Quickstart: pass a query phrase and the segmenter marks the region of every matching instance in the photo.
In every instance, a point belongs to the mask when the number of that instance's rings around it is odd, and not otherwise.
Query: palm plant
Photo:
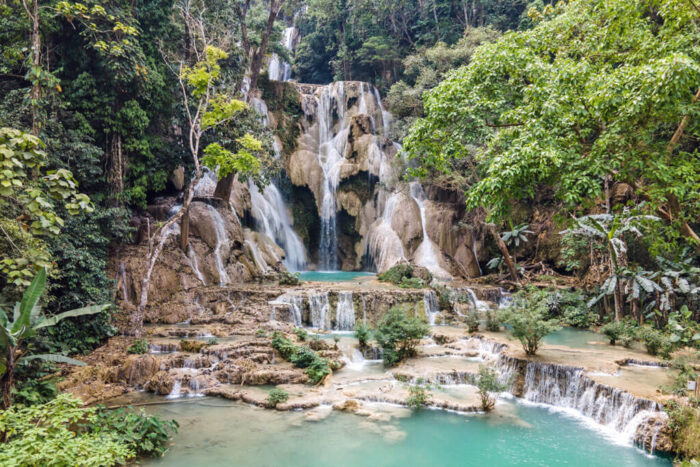
[[[65,318],[96,314],[106,310],[109,305],[95,305],[64,312],[50,317],[43,316],[40,307],[37,303],[46,285],[46,270],[42,268],[24,293],[21,301],[16,303],[11,318],[7,312],[0,308],[0,389],[3,395],[0,409],[4,410],[10,407],[15,368],[19,365],[34,360],[40,360],[78,365],[84,365],[84,363],[59,354],[41,354],[29,355],[26,345],[27,339],[36,336],[41,329],[54,326]]]
[[[601,287],[601,294],[590,301],[589,306],[595,305],[604,295],[613,295],[615,310],[615,320],[619,321],[623,311],[623,287],[626,275],[623,270],[627,262],[627,245],[624,238],[625,233],[638,237],[642,236],[641,228],[644,221],[657,221],[657,217],[645,215],[633,215],[626,209],[620,214],[605,214],[591,215],[575,218],[575,227],[562,232],[562,234],[570,234],[587,238],[592,242],[596,241],[604,244],[608,252],[609,272]],[[632,280],[632,283],[636,283],[646,289],[646,283]]]
[[[517,264],[517,250],[522,243],[526,243],[528,240],[526,234],[533,234],[534,232],[529,229],[529,224],[522,223],[514,227],[511,223],[511,231],[506,231],[501,233],[501,237],[505,244],[513,247],[513,261]]]

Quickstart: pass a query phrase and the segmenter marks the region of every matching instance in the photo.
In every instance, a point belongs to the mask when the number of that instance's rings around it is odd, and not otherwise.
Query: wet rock
[[[359,410],[361,406],[357,400],[353,399],[348,399],[340,403],[334,404],[332,408],[339,411],[348,412],[355,412]]]
[[[201,349],[206,346],[206,342],[202,341],[186,340],[180,341],[180,349],[184,352],[195,353],[200,352]]]

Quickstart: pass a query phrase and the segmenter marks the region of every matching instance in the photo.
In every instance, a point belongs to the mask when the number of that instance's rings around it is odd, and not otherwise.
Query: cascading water
[[[251,181],[249,187],[251,197],[252,215],[255,220],[257,230],[265,234],[277,243],[285,252],[284,264],[289,269],[295,271],[303,270],[306,264],[306,252],[302,242],[292,228],[292,223],[285,203],[277,187],[272,183],[268,185],[262,194],[255,184]]]
[[[222,247],[228,244],[228,236],[226,232],[223,218],[216,208],[208,204],[206,208],[210,211],[214,223],[216,238],[216,244],[214,250],[214,256],[219,278],[219,286],[226,286],[230,281],[224,266],[221,253]]]
[[[420,183],[416,182],[410,182],[410,192],[412,197],[417,204],[420,210],[423,235],[423,241],[415,252],[414,257],[415,263],[428,269],[435,276],[439,278],[451,278],[450,274],[445,271],[441,266],[438,257],[439,251],[430,238],[429,238],[426,225],[427,223],[425,205],[426,195]]]
[[[352,292],[338,292],[338,301],[336,311],[336,318],[335,329],[342,331],[350,331],[354,329],[355,323],[355,314],[353,302],[353,296]]]
[[[430,290],[428,291],[424,291],[423,296],[424,307],[427,320],[430,325],[436,325],[436,319],[439,314],[438,303],[437,296],[434,291]]]
[[[270,80],[285,81],[289,81],[291,78],[291,65],[285,61],[282,61],[276,53],[272,53],[268,67],[268,76]],[[288,51],[292,52],[294,48],[294,43],[298,33],[295,27],[292,26],[285,29],[281,43]]]
[[[271,303],[273,304],[280,303],[290,305],[292,313],[292,317],[294,321],[295,326],[301,327],[303,324],[303,316],[302,316],[304,305],[304,297],[299,295],[289,294],[283,294]]]
[[[330,318],[329,312],[330,310],[329,297],[327,291],[326,293],[316,294],[309,295],[309,304],[311,324],[313,328],[322,329],[329,329],[328,322]]]
[[[205,279],[199,268],[197,257],[195,252],[191,244],[188,244],[188,252],[187,256],[190,261],[190,264],[195,273],[197,277],[202,283],[205,287],[207,284]]]

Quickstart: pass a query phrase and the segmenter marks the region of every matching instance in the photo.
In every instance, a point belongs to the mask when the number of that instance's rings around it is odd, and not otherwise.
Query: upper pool
[[[366,277],[371,277],[377,274],[369,272],[345,271],[305,271],[300,273],[300,279],[304,281],[319,282],[347,282]]]
[[[590,348],[599,348],[609,343],[609,338],[599,333],[587,330],[578,329],[570,327],[562,327],[561,329],[548,335],[543,338],[543,342],[550,345],[554,345],[567,346],[573,348],[585,349]]]

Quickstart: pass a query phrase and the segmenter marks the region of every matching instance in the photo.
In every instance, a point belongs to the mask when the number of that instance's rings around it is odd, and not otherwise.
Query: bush
[[[284,359],[290,360],[296,351],[296,347],[293,342],[289,339],[285,338],[282,334],[277,331],[274,331],[272,339],[271,344],[273,348],[279,352]]]
[[[383,350],[384,365],[389,367],[394,365],[404,359],[415,354],[415,347],[422,338],[427,335],[429,331],[429,327],[425,322],[413,317],[408,318],[400,308],[392,307],[382,319],[378,327],[375,337],[377,341]]]
[[[588,328],[597,322],[597,315],[589,310],[585,305],[582,307],[567,307],[562,316],[562,321],[570,326],[578,328]]]
[[[477,312],[474,310],[470,310],[467,314],[465,321],[467,326],[468,332],[473,333],[478,332],[479,328],[479,318]]]
[[[0,432],[5,433],[6,439],[0,452],[0,465],[93,465],[108,466],[125,464],[138,455],[161,455],[166,452],[171,434],[177,431],[178,425],[175,421],[164,421],[142,413],[123,410],[111,411],[101,408],[83,408],[81,401],[66,394],[61,394],[48,403],[29,407],[14,406],[4,412],[0,420]]]
[[[500,329],[500,324],[497,316],[490,310],[486,312],[486,330],[490,332],[498,332]]]
[[[328,360],[323,358],[318,358],[318,356],[306,370],[306,374],[308,375],[311,382],[317,384],[324,380],[331,372]]]
[[[127,349],[127,354],[143,354],[147,353],[149,349],[149,345],[147,340],[143,339],[136,339]]]
[[[207,345],[217,345],[218,343],[218,339],[215,337],[210,337],[206,342]]]
[[[588,328],[597,321],[597,315],[588,308],[584,297],[581,293],[563,290],[553,292],[549,291],[541,291],[539,293],[548,294],[548,310],[551,318],[560,318],[562,322],[571,326],[581,328]]]
[[[487,411],[492,410],[495,404],[495,397],[492,393],[497,393],[505,391],[507,389],[507,385],[499,382],[497,373],[492,369],[483,365],[479,365],[479,376],[477,382],[478,392],[481,400],[482,410]]]
[[[432,396],[430,392],[431,387],[429,384],[425,384],[424,380],[421,378],[417,380],[416,385],[410,385],[408,388],[409,395],[406,400],[406,404],[413,409],[419,409],[427,404]]]
[[[669,421],[668,425],[672,433],[673,447],[673,451],[680,455],[685,460],[697,459],[700,455],[700,412],[698,409],[682,405],[672,399],[665,404],[665,410],[669,416]]]
[[[263,329],[257,329],[255,333],[255,336],[258,338],[263,338],[267,337],[267,332]]]
[[[514,296],[513,306],[502,310],[500,318],[502,322],[511,326],[513,336],[519,339],[527,355],[534,355],[538,349],[541,339],[545,336],[559,329],[558,320],[552,319],[547,319],[548,313],[547,297],[539,293],[533,294],[523,290]]]
[[[296,366],[300,368],[306,368],[312,365],[313,362],[318,358],[314,351],[309,348],[304,346],[296,347],[294,354],[290,357],[290,361]]]
[[[371,337],[371,332],[370,328],[366,325],[362,323],[358,323],[355,327],[355,331],[354,333],[356,338],[358,339],[360,348],[363,349],[366,347],[368,342]]]
[[[293,273],[286,271],[280,271],[278,274],[278,281],[280,286],[295,286],[300,284],[300,278],[299,273]]]
[[[644,344],[648,353],[651,355],[657,355],[666,341],[663,334],[659,331],[650,327],[646,326],[638,328],[636,335]]]
[[[617,341],[621,339],[627,332],[627,327],[624,322],[611,322],[601,327],[600,331],[610,339],[610,344],[615,345]]]
[[[278,403],[283,403],[287,401],[289,397],[289,393],[282,389],[275,388],[269,391],[267,400],[270,407],[276,407]]]
[[[425,283],[422,279],[415,277],[410,278],[404,277],[399,284],[398,284],[400,288],[412,288],[416,289],[425,287]]]
[[[294,329],[294,333],[301,342],[305,342],[306,341],[308,337],[308,331],[304,329],[298,327]]]
[[[413,269],[411,265],[407,264],[399,264],[395,266],[384,272],[378,275],[377,278],[380,281],[389,282],[398,285],[402,282],[404,278],[409,279],[413,277]]]

